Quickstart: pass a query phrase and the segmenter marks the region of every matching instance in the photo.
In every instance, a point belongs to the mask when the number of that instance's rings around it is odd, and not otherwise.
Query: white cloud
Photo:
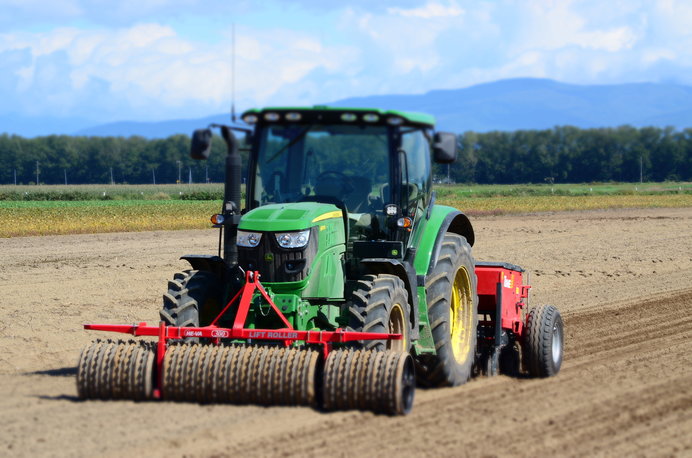
[[[62,28],[43,33],[31,34],[0,35],[0,51],[29,49],[32,57],[30,64],[12,69],[18,81],[16,87],[4,89],[20,92],[27,100],[25,111],[41,110],[43,114],[60,113],[67,109],[109,117],[116,116],[143,119],[199,116],[227,109],[230,103],[230,48],[226,43],[210,46],[180,38],[172,28],[156,24],[139,24],[128,28],[89,30]],[[260,34],[239,30],[237,36],[236,80],[238,97],[247,104],[266,103],[284,87],[301,81],[315,71],[346,74],[356,55],[353,49],[341,46],[325,46],[317,39],[303,33],[289,30],[274,31],[270,34]],[[106,105],[93,106],[94,90],[108,91],[97,95],[100,102],[107,101]],[[284,97],[294,103],[300,102],[294,98]],[[63,94],[74,94],[71,99]]]
[[[669,79],[692,83],[692,3],[688,0],[578,0],[392,0],[369,7],[364,0],[330,8],[315,0],[302,0],[288,4],[275,0],[259,3],[239,0],[231,3],[255,15],[233,15],[237,22],[236,92],[239,106],[274,104],[313,104],[354,96],[387,93],[421,93],[434,89],[455,88],[503,78],[534,76],[579,83],[600,83]],[[55,11],[56,23],[72,25],[31,27],[32,33],[4,27],[0,39],[2,78],[0,114],[12,112],[68,113],[112,119],[156,119],[197,116],[224,111],[230,104],[230,44],[228,24],[218,16],[228,2],[203,3],[199,0],[174,0],[170,7],[161,0],[128,0],[113,7],[118,19],[110,20],[103,11],[112,3],[105,0],[56,0],[52,3],[35,0],[0,0],[11,11]],[[194,20],[188,23],[184,14],[167,24],[164,20],[131,23],[137,8],[149,16],[165,12],[171,18],[176,7],[182,12],[196,11]],[[73,23],[65,18],[93,18],[82,23]],[[99,24],[122,24],[114,27]]]
[[[520,13],[521,34],[514,43],[514,48],[520,52],[527,49],[542,49],[553,50],[571,46],[576,46],[596,50],[604,50],[613,52],[631,48],[638,40],[638,35],[631,25],[625,25],[604,27],[592,26],[587,15],[582,13],[574,6],[578,3],[571,0],[562,1],[531,1],[526,4],[525,10]],[[604,3],[602,7],[607,9],[610,5]]]
[[[499,1],[485,19],[475,19],[466,21],[483,30],[482,35],[489,38],[495,29],[494,45],[483,49],[486,54],[464,55],[466,65],[456,65],[458,71],[454,77],[437,85],[450,88],[504,78],[519,77],[544,77],[569,82],[589,84],[668,80],[692,84],[692,28],[692,2],[683,8],[680,1],[647,2],[642,0],[615,0],[607,3],[597,0],[583,0],[539,1]],[[484,42],[467,30],[458,30],[459,43],[475,40],[471,46]],[[679,27],[684,22],[687,27]]]
[[[428,2],[423,7],[410,9],[390,8],[383,14],[363,13],[359,10],[349,9],[344,12],[341,19],[342,30],[356,31],[360,45],[377,65],[378,71],[382,73],[382,87],[395,92],[403,91],[396,88],[396,82],[413,73],[427,75],[439,65],[441,58],[439,51],[438,41],[443,34],[464,24],[464,12],[454,1],[446,6],[433,2]],[[405,90],[417,89],[403,88]]]
[[[408,9],[398,8],[388,8],[387,12],[392,15],[399,15],[405,17],[415,17],[423,19],[429,19],[443,17],[454,17],[464,14],[464,10],[458,6],[456,2],[453,1],[446,6],[433,1],[427,3],[421,7]]]
[[[692,3],[688,0],[657,0],[653,6],[653,13],[657,16],[664,22],[666,27],[669,32],[682,35],[688,37],[692,35],[692,29],[689,24],[692,24]]]
[[[597,31],[585,33],[580,37],[581,44],[592,49],[613,52],[632,48],[636,43],[638,38],[635,32],[630,27],[618,27],[618,28],[602,31]]]
[[[642,50],[641,58],[642,64],[648,65],[656,63],[665,60],[674,61],[677,57],[677,53],[670,49],[653,47],[649,47]]]

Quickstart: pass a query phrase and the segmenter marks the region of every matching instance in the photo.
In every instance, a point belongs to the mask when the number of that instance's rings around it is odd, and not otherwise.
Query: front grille
[[[239,264],[243,269],[259,271],[263,282],[292,282],[304,280],[309,274],[316,255],[318,242],[318,235],[317,226],[311,229],[309,244],[305,247],[298,249],[285,249],[280,247],[273,233],[263,233],[260,244],[256,248],[238,247]]]

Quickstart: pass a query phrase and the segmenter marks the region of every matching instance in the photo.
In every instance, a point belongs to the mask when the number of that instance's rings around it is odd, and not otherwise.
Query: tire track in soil
[[[692,363],[688,348],[692,333],[692,289],[640,301],[603,307],[599,310],[565,316],[566,342],[564,367],[558,377],[546,379],[512,379],[504,376],[474,380],[462,387],[434,390],[419,390],[413,413],[407,417],[389,417],[357,412],[326,414],[324,422],[308,430],[300,429],[272,437],[271,441],[239,444],[211,456],[317,456],[326,453],[336,456],[373,456],[396,452],[398,456],[484,456],[507,455],[624,456],[628,455],[671,456],[692,454]]]

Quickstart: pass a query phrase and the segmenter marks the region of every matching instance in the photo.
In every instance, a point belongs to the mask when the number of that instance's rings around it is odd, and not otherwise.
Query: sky
[[[238,110],[259,106],[306,105],[330,102],[348,97],[389,94],[418,94],[437,89],[456,89],[507,78],[538,77],[579,84],[610,84],[632,82],[662,82],[692,85],[692,0],[361,0],[351,1],[305,0],[0,0],[0,116],[82,118],[97,122],[125,120],[148,121],[199,117],[228,112],[233,92]],[[235,35],[235,60],[231,55]]]

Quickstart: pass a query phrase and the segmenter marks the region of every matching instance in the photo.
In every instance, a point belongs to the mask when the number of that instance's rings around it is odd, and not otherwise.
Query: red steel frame
[[[402,340],[402,334],[379,333],[346,331],[340,328],[333,331],[297,331],[280,311],[259,281],[260,274],[255,271],[247,271],[245,285],[229,302],[208,327],[186,327],[166,326],[163,321],[156,326],[148,325],[144,322],[132,325],[92,324],[85,324],[83,329],[124,333],[136,336],[158,336],[157,351],[157,386],[154,392],[154,398],[160,398],[163,365],[166,349],[166,342],[170,339],[182,339],[188,337],[210,338],[214,344],[219,344],[222,339],[266,340],[282,341],[287,347],[296,341],[303,341],[309,344],[317,344],[322,345],[325,360],[332,348],[332,344],[362,340]],[[255,291],[258,291],[276,313],[286,327],[277,329],[245,329],[245,323]],[[215,325],[221,317],[236,301],[240,298],[238,309],[232,328],[223,328]]]
[[[348,331],[339,328],[334,331],[304,331],[295,329],[275,304],[259,281],[260,275],[258,271],[247,271],[245,286],[233,297],[208,327],[184,327],[168,326],[161,322],[157,326],[148,325],[144,322],[132,325],[92,324],[85,324],[84,329],[124,333],[136,336],[158,336],[156,365],[158,373],[157,386],[154,392],[156,399],[161,396],[161,380],[167,340],[193,337],[210,339],[213,343],[218,344],[224,339],[265,340],[282,341],[284,345],[288,346],[297,341],[303,341],[308,344],[322,345],[324,359],[328,356],[333,344],[363,340],[402,340],[402,334],[377,333]],[[481,321],[479,325],[493,324],[498,332],[502,329],[511,330],[517,337],[522,338],[524,328],[523,311],[526,306],[524,299],[528,298],[530,286],[523,284],[523,272],[498,265],[479,265],[474,269],[478,279],[477,292],[480,300],[478,306],[479,313],[486,313],[495,318],[489,322]],[[251,303],[256,291],[266,300],[286,327],[277,329],[250,329],[245,326]],[[215,326],[220,317],[240,298],[235,320],[231,329]],[[499,315],[500,327],[496,322]]]

